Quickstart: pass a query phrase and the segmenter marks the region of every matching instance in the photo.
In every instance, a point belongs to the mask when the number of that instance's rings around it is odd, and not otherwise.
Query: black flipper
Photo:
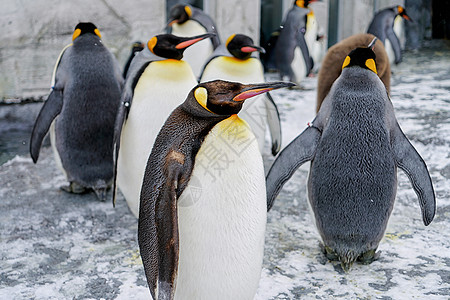
[[[146,171],[143,185],[157,187],[158,191],[152,192],[153,188],[149,189],[142,189],[141,196],[141,203],[139,219],[139,243],[147,279],[152,295],[154,299],[173,299],[175,291],[178,267],[179,251],[178,215],[177,214],[178,186],[180,179],[183,165],[172,160],[167,167],[167,177],[164,176],[160,183],[152,184],[154,178]],[[146,248],[146,252],[141,250]]]
[[[276,197],[284,184],[302,164],[313,159],[315,154],[316,149],[321,136],[321,131],[315,127],[308,127],[285,148],[281,152],[271,167],[266,178],[267,198],[267,209],[270,210]]]
[[[304,37],[304,32],[305,28],[301,28],[297,34],[297,44],[300,49],[301,49],[303,57],[305,62],[306,70],[306,76],[308,76],[311,71],[313,67],[313,62],[311,57],[309,53],[309,50]]]
[[[433,219],[435,214],[436,204],[434,191],[431,179],[425,162],[404,134],[397,123],[392,133],[392,137],[391,142],[394,156],[397,166],[405,172],[411,182],[412,186],[418,197],[422,213],[423,221],[426,226],[430,224]]]
[[[281,123],[278,109],[273,99],[269,93],[266,93],[267,97],[265,97],[265,103],[267,114],[267,119],[270,133],[271,137],[272,147],[271,146],[272,155],[275,156],[280,151],[281,147],[282,140]]]
[[[401,46],[399,41],[393,29],[394,28],[389,28],[386,33],[387,35],[387,37],[391,44],[392,48],[394,52],[395,58],[395,64],[397,64],[401,62],[402,61],[401,50]]]
[[[61,112],[63,101],[63,95],[62,90],[52,90],[48,98],[45,102],[41,109],[34,125],[30,141],[30,154],[32,159],[35,164],[38,159],[40,150],[43,140],[47,133],[53,121],[57,115]]]

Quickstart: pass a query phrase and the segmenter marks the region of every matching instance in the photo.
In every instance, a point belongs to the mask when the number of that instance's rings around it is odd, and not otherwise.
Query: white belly
[[[250,130],[238,125],[245,123],[235,115],[215,126],[205,139],[198,153],[190,182],[178,201],[178,223],[180,239],[180,254],[175,299],[253,299],[258,287],[262,265],[264,246],[264,237],[266,222],[266,201],[265,182],[262,158],[258,151],[258,147]]]
[[[259,60],[252,58],[244,61],[229,57],[219,57],[211,61],[205,69],[200,82],[204,82],[219,79],[230,81],[238,82],[246,84],[259,83],[265,82],[263,68]],[[252,130],[257,139],[261,154],[265,146],[267,122],[267,109],[265,103],[265,94],[247,100],[245,101],[242,109],[238,115],[247,122]]]
[[[59,117],[56,117],[54,121],[51,124],[49,132],[50,132],[50,139],[51,145],[53,152],[55,160],[57,166],[62,172],[66,178],[67,180],[67,174],[62,164],[62,162],[60,158],[58,150],[56,146],[56,135],[55,126],[56,119]]]
[[[296,78],[296,83],[299,84],[306,76],[306,65],[300,48],[296,47],[294,51],[294,58],[292,62],[291,66]]]
[[[130,112],[122,130],[118,162],[117,183],[127,202],[130,209],[134,215],[138,217],[141,187],[147,162],[156,137],[167,118],[173,110],[185,100],[189,92],[197,83],[192,71],[187,63],[182,61],[168,60],[159,62],[153,62],[149,65],[141,76],[136,86]]]
[[[395,55],[394,51],[392,47],[392,45],[388,39],[386,39],[385,42],[385,49],[387,53],[390,65],[394,65],[395,61]]]
[[[196,78],[198,78],[207,59],[210,57],[214,50],[212,43],[210,39],[205,39],[191,46],[185,50],[183,56],[183,60],[187,61],[190,65],[193,71]],[[173,24],[172,29],[172,34],[177,35],[175,36],[189,37],[207,33],[206,29],[197,22],[190,20],[182,24]]]

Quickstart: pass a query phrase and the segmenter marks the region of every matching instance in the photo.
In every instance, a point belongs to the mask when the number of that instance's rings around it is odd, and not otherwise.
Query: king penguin
[[[226,43],[219,46],[215,51],[205,66],[200,77],[200,82],[204,82],[219,79],[247,84],[254,82],[264,82],[264,72],[263,67],[260,61],[256,56],[251,54],[257,52],[264,53],[264,49],[255,45],[252,39],[246,35],[238,34],[233,34],[227,39]],[[239,116],[249,124],[258,141],[260,151],[263,153],[265,142],[267,124],[271,135],[272,145],[271,149],[274,156],[279,152],[281,145],[281,125],[278,110],[276,105],[269,93],[259,96],[251,101],[245,102]]]
[[[191,66],[196,78],[200,78],[200,73],[205,62],[211,55],[216,48],[220,45],[220,38],[216,26],[210,16],[209,16],[200,9],[197,8],[190,5],[177,4],[170,9],[169,16],[169,22],[167,26],[167,32],[179,36],[189,37],[207,33],[214,33],[215,35],[208,40],[203,41],[199,43],[194,47],[185,51],[184,58]]]
[[[376,13],[369,26],[367,32],[374,35],[384,43],[391,65],[394,61],[396,65],[402,61],[401,50],[401,45],[398,38],[395,33],[393,28],[394,26],[394,20],[398,14],[406,20],[411,21],[410,17],[406,13],[405,9],[401,6],[395,6],[388,8],[384,9]]]
[[[182,60],[184,49],[214,34],[210,33],[193,37],[180,37],[170,34],[157,35],[149,40],[146,48],[137,54],[131,63],[126,80],[115,131],[116,157],[116,173],[117,184],[125,198],[132,213],[137,217],[139,208],[139,198],[146,162],[157,134],[172,110],[180,104],[189,92],[197,83],[196,79],[189,64]],[[114,188],[113,195],[114,200],[115,194]]]
[[[306,24],[304,37],[311,57],[313,62],[313,71],[315,72],[320,69],[320,65],[325,54],[325,45],[324,34],[319,34],[320,27],[316,17],[313,10],[307,6],[310,10],[306,17]],[[310,4],[312,1],[309,1]]]
[[[289,80],[298,84],[309,74],[313,67],[313,62],[308,49],[305,39],[306,23],[307,15],[310,11],[307,7],[309,3],[314,1],[302,0],[297,0],[289,11],[283,24],[280,33],[276,42],[274,51],[276,66],[280,73],[281,80],[287,76]]]
[[[369,48],[358,48],[349,53],[344,61],[341,75],[334,83],[312,124],[296,138],[281,152],[269,171],[266,179],[269,210],[282,186],[292,175],[298,167],[307,161],[311,161],[308,183],[308,196],[318,230],[322,239],[326,256],[332,260],[340,260],[343,270],[348,271],[355,259],[367,264],[377,258],[376,250],[383,236],[395,201],[397,182],[397,168],[402,169],[407,175],[418,198],[422,213],[423,224],[429,225],[434,217],[436,204],[433,186],[426,164],[402,131],[394,115],[394,109],[383,84],[377,75],[374,52]]]
[[[113,177],[113,144],[114,124],[120,102],[120,98],[123,80],[117,61],[107,48],[103,45],[100,32],[93,23],[78,23],[75,28],[72,38],[74,42],[64,48],[57,61],[52,78],[52,89],[35,122],[30,141],[30,154],[35,164],[38,160],[40,149],[44,138],[50,128],[50,139],[57,164],[65,175],[69,183],[68,187],[62,187],[66,192],[81,193],[93,189],[100,200],[105,200],[106,190],[110,187]]]
[[[247,85],[218,80],[199,84],[193,88],[183,103],[173,111],[159,133],[147,163],[141,194],[141,208],[139,212],[138,238],[141,255],[149,288],[154,299],[253,299],[257,290],[262,266],[266,220],[266,206],[263,162],[255,139],[245,122],[236,115],[240,110],[245,99],[249,98],[274,89],[294,85],[290,83],[267,83]]]
[[[321,104],[328,93],[334,81],[340,76],[342,69],[342,65],[349,52],[358,47],[366,47],[374,40],[375,36],[371,34],[363,33],[353,35],[330,47],[325,56],[318,74],[317,95],[317,104],[316,109],[319,111]],[[376,56],[375,60],[377,68],[377,73],[386,88],[389,95],[390,91],[390,83],[391,71],[389,61],[389,59],[382,42],[377,39],[374,45],[369,46],[374,50]]]

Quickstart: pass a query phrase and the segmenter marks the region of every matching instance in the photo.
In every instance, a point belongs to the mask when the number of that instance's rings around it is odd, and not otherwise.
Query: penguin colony
[[[315,19],[308,6],[312,1],[296,1],[266,50],[256,45],[250,37],[238,33],[231,35],[222,45],[213,20],[199,9],[188,5],[176,5],[171,9],[166,33],[151,37],[147,43],[135,42],[122,73],[114,57],[102,43],[100,32],[93,23],[79,23],[75,28],[71,43],[63,49],[55,65],[51,91],[36,120],[30,143],[30,155],[36,164],[43,140],[48,131],[56,161],[70,184],[62,188],[67,192],[82,193],[93,190],[101,200],[105,200],[107,190],[113,186],[112,196],[114,204],[117,185],[124,196],[132,213],[139,218],[138,235],[140,251],[149,288],[154,299],[254,299],[262,267],[266,215],[284,184],[303,163],[311,161],[308,183],[308,198],[322,243],[324,255],[331,260],[338,260],[346,272],[356,260],[366,264],[378,258],[377,248],[384,234],[395,200],[397,167],[406,172],[419,199],[424,225],[430,224],[435,214],[435,195],[426,164],[403,133],[396,119],[390,97],[390,62],[383,43],[389,40],[395,53],[395,63],[401,62],[399,43],[390,26],[382,29],[380,24],[389,23],[397,14],[409,20],[403,7],[388,8],[375,15],[367,34],[358,34],[341,41],[329,49],[323,60],[318,76],[317,116],[307,128],[279,153],[265,178],[261,153],[265,148],[265,131],[268,126],[272,140],[271,153],[276,156],[281,147],[281,127],[277,106],[268,91],[296,85],[289,82],[264,83],[263,66],[256,53],[266,54],[264,62],[276,66],[281,77],[297,83],[311,72],[314,58],[321,60],[320,50],[310,56],[308,48],[319,49]]]

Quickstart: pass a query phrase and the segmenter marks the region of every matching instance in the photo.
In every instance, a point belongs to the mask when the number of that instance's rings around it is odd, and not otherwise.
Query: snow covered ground
[[[264,264],[257,299],[449,299],[450,294],[450,46],[440,43],[419,53],[406,53],[403,63],[393,67],[392,99],[400,126],[427,163],[433,182],[437,198],[437,212],[434,220],[428,228],[423,225],[417,198],[406,176],[400,170],[397,198],[385,237],[380,244],[381,258],[369,265],[354,264],[349,273],[344,273],[339,264],[327,261],[319,249],[319,238],[307,205],[306,184],[309,165],[302,166],[284,187],[268,217]],[[64,177],[56,167],[50,148],[43,148],[38,162],[35,166],[28,156],[18,156],[0,167],[0,299],[150,299],[137,244],[137,221],[128,209],[123,197],[119,197],[115,209],[110,202],[100,203],[93,194],[71,195],[58,189],[65,183]],[[284,146],[302,132],[315,115],[315,89],[318,78],[306,78],[300,90],[280,90],[272,93],[282,115]],[[263,157],[268,168],[274,159],[267,154]],[[267,74],[269,81],[278,79],[274,74]]]

